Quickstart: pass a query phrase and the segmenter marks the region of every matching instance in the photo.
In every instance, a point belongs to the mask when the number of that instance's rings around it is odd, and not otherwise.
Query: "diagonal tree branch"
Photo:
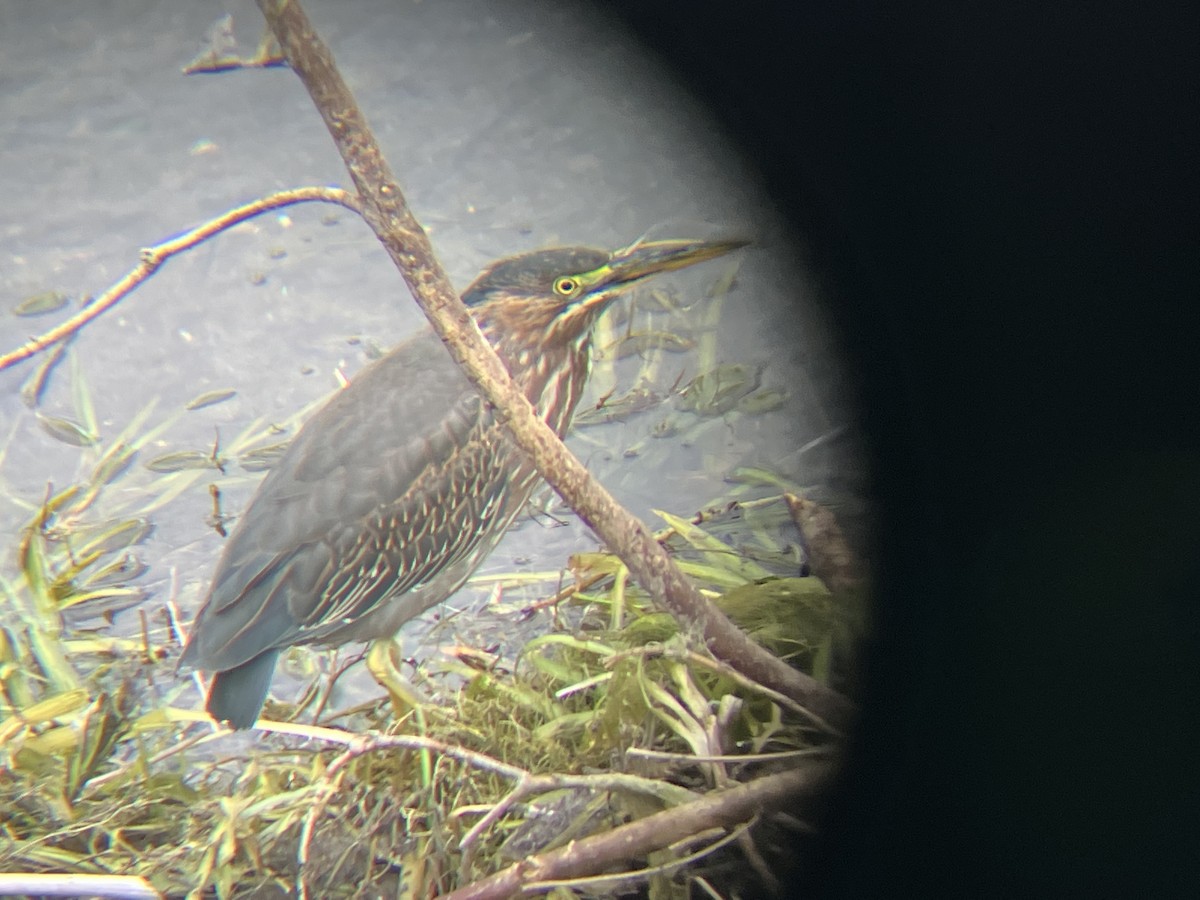
[[[619,506],[609,493],[591,478],[582,464],[569,453],[512,382],[502,362],[487,343],[435,257],[428,237],[409,209],[395,177],[325,45],[318,36],[297,0],[256,0],[289,63],[308,90],[340,152],[361,199],[364,218],[399,269],[409,289],[458,364],[506,424],[517,444],[527,453],[543,477],[625,563],[638,582],[688,630],[703,638],[712,653],[757,681],[788,695],[839,729],[846,727],[854,708],[844,696],[791,667],[756,644],[700,595],[642,523]]]

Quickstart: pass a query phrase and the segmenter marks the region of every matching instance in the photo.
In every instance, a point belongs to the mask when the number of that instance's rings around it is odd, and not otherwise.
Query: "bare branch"
[[[832,764],[815,762],[807,766],[767,776],[727,790],[712,793],[693,803],[660,812],[601,834],[573,842],[558,850],[528,858],[494,875],[446,895],[446,900],[489,900],[511,896],[534,884],[565,879],[601,871],[610,864],[638,858],[714,827],[732,828],[761,813],[810,801],[820,794],[833,769]]]
[[[841,694],[794,669],[755,643],[701,596],[643,524],[619,506],[613,497],[592,479],[513,384],[503,363],[482,335],[436,259],[428,237],[407,206],[402,191],[333,60],[330,50],[320,39],[297,0],[257,0],[289,63],[307,88],[341,154],[362,201],[364,217],[401,272],[408,287],[457,362],[508,427],[514,439],[558,493],[626,564],[641,586],[683,623],[685,631],[702,638],[711,652],[756,681],[787,695],[837,727],[844,727],[853,714],[853,705]]]
[[[87,303],[79,313],[46,332],[27,341],[24,345],[0,357],[0,371],[34,355],[77,332],[85,325],[106,312],[151,276],[170,258],[191,248],[242,222],[276,209],[306,202],[324,202],[337,204],[361,214],[357,201],[354,196],[341,189],[322,187],[305,187],[279,192],[256,200],[233,209],[175,237],[141,250],[139,264],[100,295]]]

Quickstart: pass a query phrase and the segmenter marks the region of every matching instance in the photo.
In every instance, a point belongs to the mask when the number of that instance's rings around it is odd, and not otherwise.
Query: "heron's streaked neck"
[[[495,348],[521,390],[556,432],[562,435],[568,426],[590,371],[591,327],[598,315],[590,315],[585,327],[579,328],[580,322],[560,316],[533,318],[529,308],[518,310],[518,316],[512,315],[512,304],[496,304],[476,308],[473,312],[484,335]]]
[[[574,355],[588,350],[592,328],[602,312],[603,308],[582,310],[573,315],[558,302],[532,299],[518,303],[501,299],[478,305],[472,312],[482,332],[510,366],[524,367],[528,365],[521,357],[531,360],[541,356]]]

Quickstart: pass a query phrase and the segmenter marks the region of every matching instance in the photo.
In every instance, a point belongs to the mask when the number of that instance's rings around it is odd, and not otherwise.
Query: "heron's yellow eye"
[[[569,296],[575,292],[579,286],[577,280],[569,276],[565,276],[557,279],[554,284],[554,289],[556,293],[564,297]]]

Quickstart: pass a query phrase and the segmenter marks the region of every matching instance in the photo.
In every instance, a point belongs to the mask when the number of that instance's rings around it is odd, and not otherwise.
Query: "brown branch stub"
[[[801,495],[785,492],[784,498],[793,521],[803,537],[808,549],[813,573],[822,579],[835,594],[858,588],[862,585],[864,578],[863,566],[856,558],[831,510]]]
[[[411,211],[366,122],[334,64],[332,54],[316,33],[297,0],[257,0],[289,63],[309,91],[363,199],[363,216],[396,264],[419,305],[464,372],[507,425],[516,443],[527,453],[543,477],[624,562],[642,587],[682,622],[685,630],[701,637],[711,651],[757,681],[783,692],[837,727],[845,727],[854,709],[844,696],[791,667],[756,644],[700,595],[642,523],[623,510],[570,453],[512,382],[502,362],[484,338],[435,258],[430,242]]]

